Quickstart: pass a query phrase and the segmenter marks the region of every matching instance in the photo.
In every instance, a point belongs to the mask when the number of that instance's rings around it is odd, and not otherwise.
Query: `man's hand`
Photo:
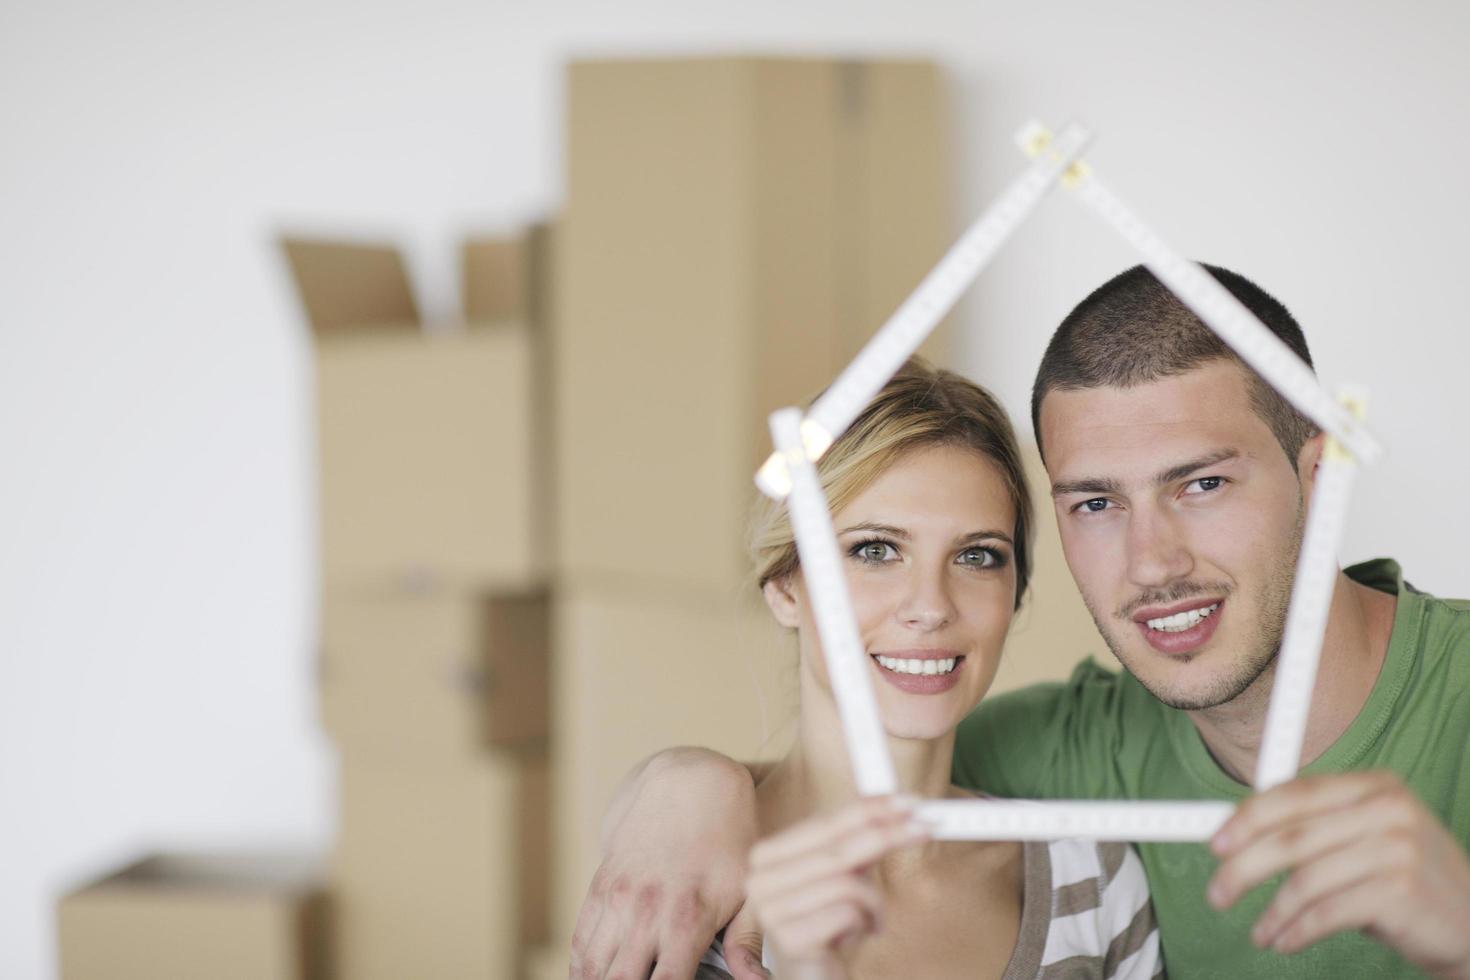
[[[677,980],[689,980],[716,933],[735,917],[744,902],[746,859],[758,829],[753,779],[745,767],[707,749],[676,749],[661,753],[644,764],[621,790],[604,829],[604,855],[579,914],[572,938],[571,980],[651,980]],[[750,924],[736,921],[727,937],[726,957],[736,980],[761,980],[767,975],[760,966],[759,943]]]
[[[1357,930],[1391,947],[1420,968],[1442,976],[1470,978],[1470,861],[1463,847],[1396,775],[1384,771],[1303,777],[1247,799],[1210,843],[1222,862],[1209,886],[1208,899],[1218,908],[1229,907],[1249,889],[1286,870],[1291,872],[1252,931],[1255,944],[1291,954],[1342,930]]]

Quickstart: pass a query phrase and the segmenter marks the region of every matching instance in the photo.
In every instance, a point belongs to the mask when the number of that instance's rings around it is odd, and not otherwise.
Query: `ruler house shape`
[[[1297,772],[1337,564],[1337,551],[1357,464],[1375,462],[1381,446],[1362,423],[1362,395],[1332,398],[1305,364],[1204,269],[1175,252],[1108,189],[1080,156],[1092,137],[1082,126],[1070,125],[1055,137],[1037,122],[1020,131],[1016,140],[1033,161],[967,230],[807,412],[788,407],[769,416],[775,450],[756,474],[756,483],[768,496],[786,501],[859,792],[865,795],[891,793],[898,789],[844,575],[827,502],[814,465],[917,348],[1054,184],[1059,182],[1139,252],[1145,266],[1250,366],[1327,435],[1302,541],[1254,785],[1260,791],[1292,778]],[[928,800],[919,804],[919,816],[930,824],[937,839],[1027,840],[1069,837],[1134,841],[1207,840],[1233,811],[1233,804],[1215,801],[1132,801]]]

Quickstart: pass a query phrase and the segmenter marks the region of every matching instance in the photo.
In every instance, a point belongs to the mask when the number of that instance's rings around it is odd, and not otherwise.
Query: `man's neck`
[[[1396,597],[1358,584],[1339,572],[1331,603],[1303,746],[1302,767],[1315,760],[1345,732],[1370,696],[1386,656],[1397,601]],[[1274,662],[1241,694],[1226,704],[1189,713],[1213,759],[1231,776],[1242,783],[1250,783],[1255,770],[1276,670]]]

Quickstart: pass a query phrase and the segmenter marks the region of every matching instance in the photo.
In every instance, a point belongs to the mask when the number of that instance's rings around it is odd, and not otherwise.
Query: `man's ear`
[[[762,594],[773,616],[780,625],[786,628],[795,629],[799,626],[800,618],[799,612],[800,601],[792,586],[791,576],[769,579],[762,588]]]
[[[1309,500],[1315,485],[1316,471],[1322,457],[1327,437],[1325,433],[1320,431],[1304,442],[1299,452],[1297,462],[1297,474],[1304,498]]]

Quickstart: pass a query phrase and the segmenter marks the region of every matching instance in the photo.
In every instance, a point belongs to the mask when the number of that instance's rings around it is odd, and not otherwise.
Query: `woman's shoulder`
[[[1068,975],[1107,977],[1150,978],[1162,974],[1157,931],[1142,864],[1129,844],[1066,838],[1027,844],[1022,932],[1017,944],[1040,948],[1039,970],[1065,965]]]

